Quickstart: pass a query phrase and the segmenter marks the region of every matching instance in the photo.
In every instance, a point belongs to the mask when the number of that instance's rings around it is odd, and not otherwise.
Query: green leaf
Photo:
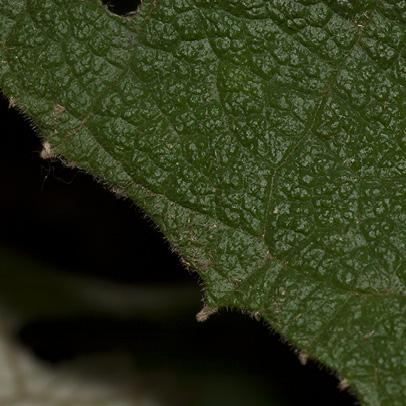
[[[406,40],[406,15],[401,2],[379,0],[354,2],[302,1],[161,0],[145,1],[138,16],[125,18],[111,14],[97,1],[3,0],[0,6],[0,85],[11,102],[30,116],[45,139],[43,157],[59,157],[90,172],[134,200],[155,221],[172,245],[205,280],[205,307],[198,316],[201,321],[221,307],[229,306],[244,309],[264,318],[281,335],[302,350],[301,360],[311,357],[340,373],[343,387],[350,384],[364,405],[403,405],[406,394],[405,291],[406,260],[405,117],[404,103],[406,76],[404,44]]]

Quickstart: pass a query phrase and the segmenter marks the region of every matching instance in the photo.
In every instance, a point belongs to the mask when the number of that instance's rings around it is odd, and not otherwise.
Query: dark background
[[[338,380],[311,361],[305,367],[300,364],[294,350],[284,343],[263,324],[237,312],[222,311],[203,323],[197,323],[195,315],[201,308],[201,282],[196,275],[185,270],[160,233],[131,201],[117,198],[83,172],[65,168],[58,162],[40,160],[41,142],[29,121],[8,106],[8,102],[3,97],[0,108],[2,146],[0,153],[0,300],[18,314],[18,322],[11,332],[15,340],[23,345],[33,354],[53,366],[83,355],[125,351],[131,358],[139,374],[146,376],[156,376],[150,372],[165,371],[159,378],[159,395],[164,403],[170,405],[251,405],[353,405],[355,398],[337,389]],[[116,1],[109,1],[110,8],[121,15],[133,10],[134,6]],[[87,286],[95,288],[91,296],[86,294]],[[113,292],[118,292],[119,299],[110,300]],[[158,383],[150,382],[151,389]]]

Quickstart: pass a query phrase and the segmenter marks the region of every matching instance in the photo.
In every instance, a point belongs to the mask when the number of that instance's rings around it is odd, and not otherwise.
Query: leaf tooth
[[[217,312],[218,310],[218,308],[210,308],[206,306],[205,305],[199,313],[197,313],[196,318],[198,322],[203,322],[207,320],[209,316]]]

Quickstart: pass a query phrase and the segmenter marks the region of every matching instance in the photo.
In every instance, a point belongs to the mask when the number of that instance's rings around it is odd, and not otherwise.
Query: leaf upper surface
[[[120,189],[144,209],[160,227],[171,243],[204,278],[207,310],[230,305],[260,314],[271,326],[305,353],[337,371],[350,384],[365,405],[402,405],[406,396],[405,287],[406,265],[405,118],[404,103],[406,76],[405,60],[406,18],[402,2],[377,0],[356,2],[300,1],[146,0],[137,16],[126,19],[109,13],[95,0],[65,2],[56,0],[5,1],[0,3],[0,85],[12,103],[21,107],[33,120],[49,144],[47,155],[58,154]]]

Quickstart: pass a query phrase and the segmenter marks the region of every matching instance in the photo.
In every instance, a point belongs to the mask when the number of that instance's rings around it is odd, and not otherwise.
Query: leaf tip
[[[9,108],[14,108],[18,109],[19,107],[18,101],[12,96],[9,99]]]
[[[116,195],[117,198],[121,198],[125,199],[129,197],[128,196],[126,192],[125,188],[118,185],[113,185],[109,188],[112,193]]]
[[[259,311],[252,311],[254,312],[250,312],[250,316],[256,320],[256,321],[260,321],[261,319],[261,315]]]
[[[218,308],[210,308],[205,306],[202,309],[198,314],[197,312],[196,318],[198,322],[203,322],[207,320],[209,316],[217,312],[218,310]]]
[[[299,351],[298,356],[299,361],[303,366],[307,364],[309,357],[309,355],[304,351]]]
[[[56,155],[52,152],[52,148],[50,143],[48,141],[44,141],[42,147],[42,152],[41,150],[40,157],[43,159],[50,159],[55,158]]]
[[[346,378],[342,376],[340,376],[339,379],[339,384],[338,386],[340,390],[345,390],[349,388],[349,384],[347,378]]]

